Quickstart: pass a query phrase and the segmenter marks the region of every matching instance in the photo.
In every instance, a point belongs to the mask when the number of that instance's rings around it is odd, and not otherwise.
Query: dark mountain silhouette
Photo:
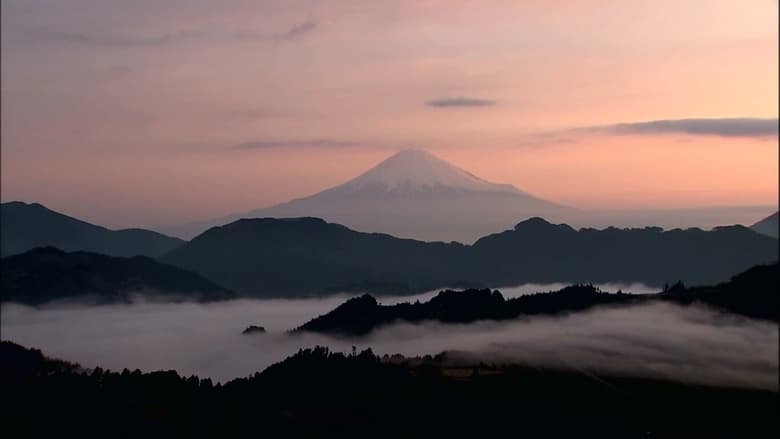
[[[0,204],[0,224],[2,235],[0,242],[0,253],[4,256],[22,253],[36,247],[51,246],[68,251],[91,251],[114,256],[130,256],[141,255],[157,257],[182,244],[184,241],[147,230],[139,229],[109,230],[48,209],[37,203],[9,202]]]
[[[673,301],[680,304],[701,303],[751,317],[758,318],[780,322],[780,286],[778,280],[780,276],[780,266],[776,263],[771,265],[759,265],[752,268],[735,276],[729,281],[712,286],[686,287],[681,284],[677,284],[658,295],[660,299]]]
[[[780,430],[776,413],[778,392],[695,385],[667,380],[626,377],[574,370],[541,369],[514,365],[499,366],[475,362],[469,369],[450,367],[447,353],[419,358],[379,357],[369,349],[351,354],[332,352],[326,347],[306,348],[259,373],[220,384],[193,376],[184,377],[173,371],[158,372],[85,370],[77,365],[45,357],[40,353],[3,340],[0,344],[0,384],[3,390],[0,417],[4,430],[26,437],[98,437],[110,432],[112,437],[450,437],[500,435],[510,431],[533,437],[776,437]]]
[[[316,218],[295,218],[291,219],[243,219],[225,226],[213,228],[163,257],[162,261],[198,272],[220,284],[247,294],[318,294],[343,290],[379,290],[390,293],[405,293],[434,287],[450,282],[457,282],[457,267],[463,266],[466,247],[460,244],[430,243],[393,237],[389,235],[356,232],[338,224],[332,224]]]
[[[623,229],[611,227],[602,230],[583,228],[578,231],[564,224],[554,225],[540,218],[532,218],[516,225],[514,229],[481,238],[472,247],[472,264],[475,279],[489,279],[495,285],[511,285],[520,282],[548,282],[597,283],[614,281],[639,282],[655,286],[679,280],[692,285],[711,284],[727,280],[731,274],[743,271],[754,265],[778,261],[778,243],[775,239],[758,234],[740,225],[719,227],[707,232],[698,228],[665,230],[658,227]]]
[[[514,229],[482,238],[471,246],[456,243],[426,242],[396,238],[389,235],[361,233],[316,218],[272,219],[241,219],[226,226],[213,228],[163,257],[164,262],[198,272],[218,283],[247,295],[278,295],[322,294],[337,291],[359,291],[379,293],[401,293],[425,291],[443,287],[493,287],[535,282],[597,283],[610,281],[639,282],[657,286],[680,280],[688,284],[711,284],[727,280],[727,276],[757,264],[773,262],[778,259],[777,239],[758,234],[742,226],[721,227],[711,231],[695,229],[665,231],[652,227],[641,229],[582,229],[578,231],[566,225],[553,225],[538,217],[518,223]]]
[[[234,297],[233,293],[205,279],[198,274],[165,264],[144,256],[137,256],[130,258],[116,257],[87,252],[67,252],[51,247],[32,249],[22,254],[2,258],[0,263],[2,292],[2,301],[37,305],[54,300],[75,298],[87,296],[100,302],[127,302],[132,294],[142,294],[146,296],[170,299],[207,300],[219,300]]]
[[[644,294],[606,293],[590,285],[573,285],[554,292],[540,293],[505,299],[498,290],[474,289],[461,291],[443,290],[427,302],[403,303],[388,306],[379,304],[373,296],[367,295],[351,298],[330,312],[314,318],[291,332],[317,332],[348,336],[366,335],[378,327],[398,322],[410,322],[435,321],[445,323],[469,323],[480,320],[507,320],[523,316],[582,311],[596,306],[634,304],[660,300],[685,305],[699,303],[718,308],[724,311],[762,319],[780,322],[780,293],[778,289],[780,267],[776,264],[757,266],[735,276],[729,281],[713,286],[687,288],[679,283],[657,294]]]
[[[0,344],[0,379],[4,384],[11,380],[28,380],[40,376],[59,374],[77,373],[86,371],[77,364],[57,359],[47,358],[39,349],[28,349],[15,343],[3,340]]]
[[[777,238],[780,234],[780,224],[778,218],[779,212],[775,212],[775,213],[761,220],[750,226],[750,228],[758,233],[764,234],[770,236]]]
[[[469,323],[479,320],[504,320],[516,318],[521,315],[550,314],[568,311],[577,311],[601,304],[625,303],[638,297],[633,295],[604,293],[592,286],[576,285],[553,292],[534,294],[506,300],[498,290],[478,289],[460,291],[448,290],[441,291],[429,301],[421,303],[404,303],[388,306],[380,305],[374,297],[366,295],[350,299],[329,313],[315,318],[293,331],[298,332],[306,331],[338,334],[343,335],[365,335],[377,327],[397,322],[409,322],[436,321],[446,323]]]

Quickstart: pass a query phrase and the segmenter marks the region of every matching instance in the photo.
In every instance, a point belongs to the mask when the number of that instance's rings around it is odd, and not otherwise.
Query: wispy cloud
[[[205,39],[209,34],[202,30],[186,30],[175,32],[156,34],[136,34],[49,30],[32,32],[29,36],[39,41],[57,42],[74,45],[115,48],[155,47],[201,39]],[[318,20],[312,19],[296,24],[283,32],[278,33],[250,30],[240,30],[235,32],[221,35],[218,32],[210,36],[216,41],[223,40],[247,40],[271,42],[283,42],[296,40],[315,30],[319,24]]]
[[[532,135],[522,138],[515,143],[515,146],[522,147],[541,147],[553,145],[576,144],[580,142],[570,136],[561,136],[560,133],[542,133],[540,134]]]
[[[255,40],[260,41],[272,39],[271,35],[262,33],[260,32],[243,30],[239,30],[232,34],[232,38],[236,40]]]
[[[351,141],[328,139],[277,139],[273,140],[265,139],[241,143],[232,147],[232,149],[244,150],[251,149],[293,148],[308,147],[353,147],[367,145],[365,143]]]
[[[479,107],[492,106],[496,105],[496,101],[486,99],[466,97],[454,97],[452,98],[442,98],[429,100],[425,104],[432,107],[442,108],[451,107]]]
[[[77,45],[107,47],[112,48],[125,48],[159,46],[179,42],[199,39],[206,36],[206,32],[195,30],[189,30],[172,33],[153,35],[102,34],[58,31],[49,31],[37,34],[40,39],[52,41],[57,41]]]
[[[705,135],[725,137],[749,137],[758,138],[778,136],[778,119],[766,118],[691,118],[687,119],[659,120],[616,124],[579,128],[574,131],[588,131],[601,132],[618,135],[623,134],[674,134]]]

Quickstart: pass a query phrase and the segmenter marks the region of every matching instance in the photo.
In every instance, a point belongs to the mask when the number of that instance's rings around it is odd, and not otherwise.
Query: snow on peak
[[[345,183],[342,187],[357,190],[368,187],[382,186],[389,192],[403,187],[422,188],[444,188],[473,191],[504,192],[520,193],[514,186],[507,184],[497,184],[486,181],[435,156],[427,151],[414,149],[407,149],[398,152],[349,182]]]

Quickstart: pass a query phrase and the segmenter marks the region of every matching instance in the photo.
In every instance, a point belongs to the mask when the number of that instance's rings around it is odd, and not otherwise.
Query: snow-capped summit
[[[609,226],[642,227],[652,224],[668,228],[683,227],[707,227],[738,222],[737,216],[730,217],[729,211],[719,210],[583,210],[560,205],[524,192],[511,185],[488,182],[423,150],[407,149],[396,153],[349,181],[314,194],[284,203],[210,221],[187,224],[167,232],[188,239],[214,226],[224,225],[242,218],[272,218],[316,217],[361,231],[388,233],[399,237],[414,238],[429,241],[456,241],[470,243],[488,234],[510,229],[523,220],[538,217],[549,223],[567,223],[574,226],[605,227]],[[741,215],[767,216],[769,208],[758,206]],[[777,215],[773,222],[775,234],[777,230]],[[530,225],[543,220],[532,219]]]
[[[501,192],[522,193],[510,184],[497,184],[486,181],[460,168],[456,167],[426,151],[414,149],[407,149],[399,152],[383,161],[359,176],[339,187],[351,191],[358,191],[369,188],[373,189],[382,188],[389,192],[397,191],[446,189],[453,190],[483,192]]]
[[[552,220],[562,219],[560,214],[570,209],[530,195],[508,184],[499,184],[486,181],[425,151],[408,149],[394,154],[360,175],[342,184],[303,198],[202,224],[194,231],[201,232],[212,226],[226,224],[241,218],[276,217],[317,217],[361,231],[387,233],[402,237],[432,240],[471,242],[488,233],[510,228],[520,220],[534,216],[540,216]]]

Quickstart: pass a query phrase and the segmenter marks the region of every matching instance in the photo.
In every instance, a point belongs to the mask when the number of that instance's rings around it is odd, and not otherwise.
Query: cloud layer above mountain
[[[314,147],[325,148],[353,147],[361,145],[360,143],[346,140],[322,139],[296,140],[288,139],[281,139],[277,140],[257,140],[241,143],[232,147],[235,149],[259,149],[282,148]]]

